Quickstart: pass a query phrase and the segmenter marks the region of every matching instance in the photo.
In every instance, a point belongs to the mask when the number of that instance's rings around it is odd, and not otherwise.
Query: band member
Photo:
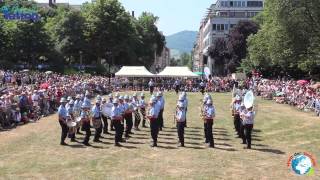
[[[245,138],[247,145],[248,146],[243,148],[247,149],[251,149],[251,137],[254,121],[255,112],[253,111],[253,107],[247,108],[247,111],[242,114],[243,118],[244,128],[245,136]]]
[[[84,145],[89,146],[90,146],[89,141],[91,135],[90,124],[90,118],[89,116],[90,106],[84,102],[82,105],[82,109],[80,117],[81,117],[82,125],[82,130],[86,132],[85,137],[83,143]]]
[[[109,134],[108,131],[108,119],[111,117],[108,117],[103,114],[101,114],[101,115],[103,122],[103,133],[105,134]],[[108,106],[108,104],[105,98],[102,98],[101,109],[104,109],[105,106]]]
[[[146,125],[146,111],[145,107],[146,109],[145,97],[143,93],[141,93],[140,97],[141,97],[139,101],[139,105],[140,111],[141,112],[143,121],[142,122],[142,127],[144,127],[145,129]]]
[[[119,142],[120,142],[122,138],[121,133],[121,121],[123,120],[123,116],[121,115],[121,111],[118,105],[118,101],[119,100],[115,99],[113,100],[113,104],[111,116],[111,120],[112,120],[115,127],[115,146],[121,146]]]
[[[178,109],[175,115],[176,124],[177,128],[177,131],[179,139],[180,145],[179,145],[180,147],[184,147],[184,132],[186,116],[184,108],[184,105],[182,103],[178,103]]]
[[[243,118],[244,120],[244,116],[243,116],[247,111],[244,105],[244,103],[241,103],[239,112],[240,118],[240,137],[241,137],[243,142],[242,143],[242,144],[246,144],[245,131],[245,126]]]
[[[81,95],[78,94],[76,97],[76,99],[74,103],[74,113],[75,117],[81,116],[80,115],[81,111],[81,107],[82,103],[83,103],[81,99]],[[77,128],[77,134],[83,134],[80,132],[80,128],[81,127]]]
[[[67,116],[67,111],[65,107],[65,106],[67,102],[65,98],[61,98],[60,102],[61,104],[59,108],[58,107],[59,122],[62,131],[61,132],[61,139],[60,144],[63,145],[68,145],[65,142],[66,136],[67,138],[68,129],[66,120]]]
[[[123,118],[122,118],[120,126],[120,135],[121,139],[120,142],[126,142],[126,140],[121,137],[123,137],[124,129],[124,120],[126,107],[125,109],[124,99],[123,96],[119,96],[119,101],[118,106],[120,110],[120,112]]]
[[[97,142],[102,142],[98,139],[101,137],[102,130],[101,113],[101,107],[100,105],[101,103],[102,102],[97,99],[96,102],[91,111],[92,111],[92,119],[93,125],[95,129],[95,133],[94,140],[92,141]]]
[[[139,127],[141,119],[139,111],[139,105],[140,107],[139,101],[137,97],[137,95],[135,92],[133,95],[132,102],[131,102],[133,106],[135,120],[134,122],[135,130],[137,130],[138,132],[139,128]]]
[[[150,94],[153,94],[155,84],[153,80],[154,79],[150,79],[149,83],[148,83],[150,91]]]
[[[85,103],[87,107],[91,108],[90,94],[89,91],[86,91],[85,96],[83,102],[84,103]]]
[[[125,111],[124,113],[124,117],[126,121],[126,126],[125,137],[127,138],[132,137],[128,134],[132,134],[131,129],[132,131],[133,124],[133,120],[132,120],[133,118],[132,117],[133,107],[130,101],[130,97],[127,95],[126,94],[124,98],[125,100],[124,107]]]
[[[206,141],[207,142],[209,143],[209,147],[214,147],[213,130],[213,126],[215,115],[215,109],[212,104],[212,100],[209,99],[207,102],[207,107],[205,111],[205,123],[206,125],[205,129]]]
[[[158,92],[157,95],[157,102],[156,107],[157,105],[159,109],[160,109],[158,118],[159,120],[159,130],[162,131],[162,129],[164,126],[163,117],[163,113],[165,104],[165,100],[164,100],[162,92]]]
[[[150,123],[151,136],[153,140],[153,145],[152,143],[151,147],[156,147],[157,145],[157,140],[159,128],[158,125],[158,112],[156,105],[156,100],[154,99],[150,99],[149,104],[150,107],[148,112],[147,113],[147,118],[149,119]]]
[[[183,102],[184,110],[187,117],[188,104],[187,93],[185,92],[182,93],[183,98]],[[187,118],[185,118],[185,127],[187,127]]]
[[[68,120],[73,121],[74,121],[75,116],[74,115],[74,101],[72,100],[71,99],[69,103],[68,103],[69,105],[66,109],[68,113],[68,115],[70,119]],[[69,133],[69,138],[71,138],[71,142],[76,142],[75,137],[76,139],[75,135],[75,132],[70,133],[70,130]]]
[[[233,104],[232,105],[232,109],[234,120],[234,127],[236,131],[239,138],[241,137],[240,129],[241,123],[240,114],[241,104],[241,100],[240,96],[237,95],[235,100]]]
[[[111,94],[109,94],[108,97],[109,98],[108,103],[111,104],[113,103],[113,95]],[[110,124],[111,128],[110,126],[111,131],[112,131],[116,130],[114,128],[113,121],[110,122]],[[117,100],[119,96],[118,92],[115,97]],[[109,119],[111,120],[111,118]]]

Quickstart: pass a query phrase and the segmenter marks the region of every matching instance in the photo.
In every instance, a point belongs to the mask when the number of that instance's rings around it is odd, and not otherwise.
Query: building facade
[[[162,53],[160,55],[156,54],[155,55],[155,61],[151,68],[151,71],[157,73],[164,69],[166,66],[170,66],[170,49],[165,46],[164,47]]]
[[[244,20],[249,20],[263,10],[264,4],[264,0],[236,0],[238,1],[230,0],[217,0],[216,4],[211,5],[201,23],[200,22],[199,36],[194,47],[193,60],[194,69],[203,69],[204,65],[205,66],[210,68],[212,74],[220,74],[216,72],[215,63],[214,59],[210,58],[208,50],[210,46],[212,46],[214,42],[217,38],[226,38],[230,32],[230,31],[239,21]]]

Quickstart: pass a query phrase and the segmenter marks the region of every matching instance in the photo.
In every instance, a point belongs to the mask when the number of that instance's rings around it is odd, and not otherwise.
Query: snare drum
[[[102,123],[101,118],[92,118],[92,123],[94,128],[96,129],[101,127],[102,125]]]

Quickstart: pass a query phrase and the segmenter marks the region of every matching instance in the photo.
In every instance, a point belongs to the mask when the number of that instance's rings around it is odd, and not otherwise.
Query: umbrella
[[[305,80],[300,80],[296,82],[298,83],[298,84],[303,86],[309,83],[309,81]]]
[[[43,89],[48,89],[49,85],[48,83],[44,83],[40,85],[40,88]]]
[[[23,72],[29,72],[29,70],[28,69],[24,69],[24,70],[21,71]]]
[[[54,72],[50,71],[46,71],[45,74],[52,74]]]

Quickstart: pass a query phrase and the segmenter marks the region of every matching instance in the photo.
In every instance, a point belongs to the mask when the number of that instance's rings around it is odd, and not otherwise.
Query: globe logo
[[[315,160],[310,154],[306,153],[295,153],[294,155],[290,157],[288,164],[289,167],[298,175],[312,175],[314,174]]]

